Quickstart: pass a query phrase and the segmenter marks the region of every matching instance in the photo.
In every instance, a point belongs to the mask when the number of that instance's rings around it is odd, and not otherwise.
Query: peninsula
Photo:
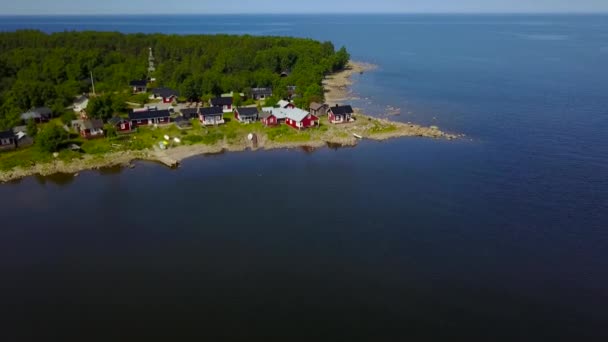
[[[135,160],[152,160],[174,166],[184,159],[195,155],[232,151],[305,147],[318,148],[329,145],[356,145],[358,139],[380,140],[410,136],[453,139],[458,136],[444,133],[437,128],[397,122],[367,116],[348,105],[352,75],[372,70],[376,66],[350,61],[345,48],[336,51],[330,42],[322,43],[306,39],[267,37],[130,35],[115,33],[66,33],[47,35],[34,30],[1,34],[8,52],[0,55],[0,71],[10,86],[0,90],[3,102],[0,112],[0,123],[5,133],[4,152],[0,152],[0,181],[8,181],[35,174],[74,173],[84,170],[119,165],[128,165]],[[93,60],[87,63],[79,50],[91,44],[96,45],[91,53]],[[24,64],[21,58],[27,59],[25,53],[39,59],[39,63]],[[31,82],[21,77],[36,73],[39,80]],[[60,48],[54,46],[61,38],[67,42]],[[41,46],[35,46],[25,38],[34,38]],[[83,95],[73,96],[82,89]],[[89,35],[97,38],[93,44]]]

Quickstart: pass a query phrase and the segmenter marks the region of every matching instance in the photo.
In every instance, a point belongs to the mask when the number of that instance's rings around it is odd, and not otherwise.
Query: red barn
[[[266,126],[274,126],[278,124],[279,123],[277,117],[271,112],[262,112],[260,115],[260,119],[263,125],[264,124]]]
[[[109,120],[108,121],[109,124],[113,125],[116,129],[118,133],[129,133],[133,131],[133,126],[131,122],[127,120],[120,117],[114,117]]]
[[[311,127],[317,126],[319,123],[319,118],[313,115],[306,111],[302,110],[298,108],[292,109],[283,109],[286,114],[286,119],[285,123],[294,128],[299,129],[305,129]]]
[[[162,110],[147,109],[143,110],[134,110],[129,113],[129,119],[131,123],[132,127],[136,127],[148,125],[167,124],[171,122],[170,118],[170,114],[169,110]]]

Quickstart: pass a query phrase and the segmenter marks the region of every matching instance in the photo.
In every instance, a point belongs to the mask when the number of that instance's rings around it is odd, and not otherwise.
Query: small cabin
[[[7,130],[5,131],[0,131],[0,151],[11,150],[17,148],[17,138],[13,130]]]
[[[147,80],[143,79],[144,80],[134,80],[130,82],[130,86],[134,94],[144,93],[147,92]]]
[[[184,108],[180,110],[180,112],[183,118],[186,119],[191,120],[189,119],[199,118],[199,113],[200,115],[199,108]]]
[[[354,111],[350,105],[343,106],[337,105],[334,107],[329,108],[327,112],[328,116],[329,122],[335,124],[347,123],[355,120],[353,118]]]
[[[284,100],[280,100],[279,102],[278,100],[277,106],[280,108],[287,109],[287,108],[291,109],[296,108],[294,104],[292,102]]]
[[[318,117],[320,117],[326,115],[329,108],[328,104],[324,104],[313,102],[312,102],[309,107],[310,113]]]
[[[132,127],[136,127],[148,125],[159,125],[168,124],[171,122],[170,117],[170,110],[160,110],[149,108],[141,110],[133,110],[129,112],[129,119],[131,123]]]
[[[133,126],[131,122],[131,121],[125,119],[120,117],[114,117],[110,119],[109,118],[108,123],[114,126],[118,134],[119,133],[131,133],[133,130]]]
[[[251,97],[255,100],[264,100],[269,97],[273,96],[272,88],[252,88],[251,91]]]
[[[104,125],[102,119],[92,119],[90,120],[84,120],[81,127],[79,132],[82,137],[86,139],[91,139],[100,138],[104,137],[104,133],[103,128]]]
[[[278,118],[274,115],[272,111],[262,111],[259,116],[260,120],[264,126],[275,126],[279,124]]]
[[[51,119],[52,115],[52,110],[47,107],[39,107],[37,108],[33,108],[28,111],[28,112],[21,114],[20,118],[24,122],[26,122],[30,120],[34,120],[36,123],[40,123],[47,122]]]
[[[234,115],[236,120],[242,123],[251,123],[257,121],[259,116],[258,109],[254,107],[240,107],[236,109],[235,108]]]
[[[224,124],[225,122],[223,117],[224,113],[221,107],[209,107],[205,108],[200,108],[199,115],[199,119],[201,123],[206,126],[210,126]]]
[[[162,99],[163,104],[164,103],[172,103],[176,101],[179,95],[179,93],[175,90],[168,88],[157,88],[152,90],[152,94],[151,98],[154,99]]]
[[[231,97],[218,97],[210,100],[210,106],[213,107],[218,107],[222,108],[223,112],[226,113],[232,112],[232,108],[233,100]]]

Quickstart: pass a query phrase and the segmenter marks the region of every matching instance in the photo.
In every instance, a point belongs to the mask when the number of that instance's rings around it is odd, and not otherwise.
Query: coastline
[[[36,164],[28,168],[19,167],[6,171],[0,171],[0,182],[7,182],[38,174],[44,176],[59,173],[74,174],[81,171],[116,166],[130,166],[133,161],[140,160],[159,162],[173,167],[185,159],[199,155],[250,150],[265,150],[299,148],[305,147],[314,149],[325,147],[329,145],[356,146],[358,141],[354,134],[366,139],[379,141],[401,137],[422,137],[438,139],[456,139],[461,136],[443,132],[434,126],[428,127],[376,118],[357,113],[355,122],[339,125],[334,125],[327,122],[327,118],[321,118],[322,129],[315,128],[303,131],[297,136],[299,140],[291,140],[283,141],[271,139],[266,133],[275,128],[261,129],[252,126],[251,131],[257,135],[258,140],[255,146],[248,140],[246,135],[238,137],[232,140],[223,139],[214,144],[202,144],[184,145],[164,150],[153,148],[142,150],[128,150],[98,155],[85,155],[67,162],[56,160],[48,163]],[[349,99],[350,90],[353,75],[359,73],[376,69],[375,65],[350,61],[347,69],[326,77],[323,83],[326,93],[326,103],[340,103]]]

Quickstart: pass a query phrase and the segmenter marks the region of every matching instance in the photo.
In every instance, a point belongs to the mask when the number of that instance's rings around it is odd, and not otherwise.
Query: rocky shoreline
[[[18,167],[7,171],[0,171],[0,182],[6,182],[34,175],[46,176],[58,173],[74,174],[82,171],[117,166],[129,166],[133,161],[142,160],[161,162],[168,165],[173,165],[196,155],[215,154],[227,151],[263,150],[301,148],[321,148],[329,145],[350,146],[356,146],[358,142],[356,135],[362,138],[379,141],[401,137],[422,137],[440,139],[456,139],[462,136],[442,132],[436,126],[428,127],[376,118],[357,113],[355,122],[339,125],[326,124],[327,129],[323,130],[310,129],[310,138],[304,141],[291,141],[287,142],[273,141],[265,134],[258,134],[255,146],[244,136],[230,142],[225,139],[215,144],[209,145],[199,144],[179,146],[165,150],[149,149],[138,151],[125,151],[110,153],[102,155],[84,155],[80,158],[67,162],[56,160],[49,163],[37,164],[27,168]],[[351,62],[345,70],[330,76],[324,81],[327,103],[337,103],[348,100],[353,75],[364,71],[373,70],[375,66],[368,64]]]

